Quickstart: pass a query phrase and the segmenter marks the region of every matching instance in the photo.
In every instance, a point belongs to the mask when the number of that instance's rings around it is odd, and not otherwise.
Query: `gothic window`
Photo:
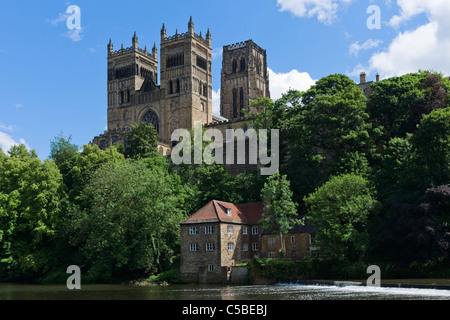
[[[233,118],[237,118],[237,89],[233,89]]]
[[[240,63],[240,70],[241,72],[245,71],[245,64],[246,66],[245,58],[241,58]]]
[[[173,82],[171,79],[169,82],[169,94],[173,94]]]
[[[242,114],[242,110],[244,107],[244,91],[242,87],[240,89],[240,111]]]
[[[179,93],[180,91],[180,81],[178,78],[176,81],[176,93]]]
[[[205,83],[203,86],[203,94],[201,94],[205,97],[208,97],[208,87]]]
[[[160,132],[159,129],[160,129],[159,124],[159,119],[156,113],[152,110],[148,110],[144,115],[142,119],[142,122],[144,122],[150,125],[154,125],[153,126],[159,135]]]
[[[232,64],[232,72],[235,73],[237,72],[237,62],[234,58]]]
[[[127,90],[127,103],[130,103],[131,98],[130,91],[131,90]]]
[[[124,102],[124,93],[125,92],[121,91],[120,102],[120,104],[123,104]]]
[[[203,70],[207,70],[207,60],[201,57],[197,56],[197,66],[203,69]]]

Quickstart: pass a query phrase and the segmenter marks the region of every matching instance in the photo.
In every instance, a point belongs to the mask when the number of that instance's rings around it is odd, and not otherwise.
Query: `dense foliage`
[[[213,199],[238,203],[266,201],[269,209],[265,218],[269,229],[284,232],[292,226],[291,217],[303,214],[317,229],[314,243],[322,249],[320,259],[315,259],[313,269],[308,262],[304,273],[337,277],[357,275],[367,263],[377,263],[399,276],[448,274],[437,270],[450,270],[450,99],[448,93],[450,81],[439,74],[423,71],[372,83],[369,97],[364,96],[361,89],[348,77],[338,74],[325,77],[304,93],[292,89],[276,101],[266,98],[255,101],[253,106],[261,112],[247,115],[249,124],[258,129],[280,129],[280,172],[272,177],[260,176],[258,171],[245,173],[234,177],[229,175],[224,165],[206,163],[174,166],[157,152],[157,133],[153,127],[142,124],[134,125],[125,147],[117,144],[101,151],[97,146],[86,145],[81,148],[59,133],[52,142],[49,159],[41,161],[34,152],[22,145],[0,152],[0,281],[29,281],[66,279],[65,269],[70,265],[80,265],[85,276],[84,281],[105,282],[133,279],[175,269],[179,252],[179,222]],[[281,272],[292,265],[264,264],[268,274]]]

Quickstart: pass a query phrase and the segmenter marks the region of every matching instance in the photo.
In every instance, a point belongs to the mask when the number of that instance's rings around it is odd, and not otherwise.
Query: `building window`
[[[189,234],[192,235],[198,234],[198,227],[190,227],[189,230]]]
[[[240,110],[242,116],[242,110],[244,107],[244,91],[242,87],[240,89]]]
[[[247,243],[243,243],[242,250],[245,252],[249,251],[248,250],[248,244]]]
[[[291,243],[295,243],[295,236],[291,236]]]
[[[208,272],[213,272],[214,270],[214,265],[212,264],[208,264]]]
[[[208,225],[210,226],[205,226],[205,234],[213,234],[214,232],[214,226]]]
[[[215,249],[215,244],[213,243],[206,243],[206,251],[214,251]]]
[[[228,251],[234,251],[234,243],[228,243]]]
[[[227,226],[227,233],[229,234],[233,234],[234,232],[234,227],[232,226]]]
[[[274,252],[268,252],[268,258],[276,258],[276,253]]]
[[[178,78],[176,81],[176,93],[179,93],[180,91],[180,81]]]
[[[232,73],[236,73],[237,71],[237,61],[234,59],[232,62]]]
[[[240,63],[240,70],[241,72],[245,71],[246,64],[245,59],[246,58],[241,58]]]
[[[144,115],[142,119],[142,122],[144,122],[150,125],[154,125],[153,126],[159,135],[160,131],[159,124],[159,119],[156,113],[152,110],[148,110]]]
[[[189,244],[189,251],[192,252],[197,252],[198,250],[198,244],[196,243],[193,243]]]
[[[269,237],[268,241],[268,245],[272,247],[276,245],[276,238],[274,237]]]
[[[257,235],[258,233],[258,227],[252,227],[252,235]]]
[[[246,226],[242,227],[242,233],[243,235],[247,235],[247,233],[248,231]]]
[[[254,251],[258,251],[258,244],[256,243],[252,243],[252,250]]]
[[[238,104],[237,97],[237,89],[233,89],[233,118],[237,118],[237,102]]]
[[[197,66],[201,68],[206,71],[207,71],[207,60],[201,57],[197,56]]]
[[[227,211],[227,215],[230,216],[231,216],[231,209],[228,208]]]
[[[173,82],[171,79],[169,82],[169,94],[173,94]]]

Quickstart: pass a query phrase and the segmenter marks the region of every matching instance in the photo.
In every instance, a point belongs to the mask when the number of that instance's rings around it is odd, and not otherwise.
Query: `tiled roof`
[[[245,223],[249,224],[256,223],[261,219],[263,210],[263,203],[261,202],[234,205],[236,204],[214,200],[207,204],[188,218],[180,223],[196,223],[217,221],[228,222]]]

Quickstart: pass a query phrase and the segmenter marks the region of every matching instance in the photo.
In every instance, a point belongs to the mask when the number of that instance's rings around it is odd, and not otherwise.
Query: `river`
[[[371,287],[361,286],[306,285],[288,284],[239,286],[216,285],[193,285],[145,286],[141,287],[122,285],[82,285],[81,290],[68,290],[65,286],[57,285],[34,285],[0,284],[0,300],[252,300],[256,301],[261,300],[450,300],[450,290],[432,289],[400,288]]]

